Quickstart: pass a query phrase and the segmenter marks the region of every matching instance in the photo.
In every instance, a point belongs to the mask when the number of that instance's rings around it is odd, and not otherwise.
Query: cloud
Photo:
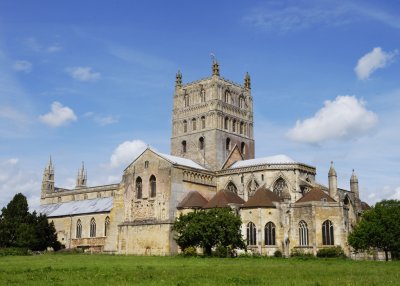
[[[57,102],[53,102],[51,106],[51,110],[49,113],[39,116],[39,120],[44,123],[50,126],[54,127],[58,127],[67,123],[71,121],[76,121],[77,117],[72,109],[68,107],[62,105],[61,103]]]
[[[48,47],[47,47],[46,51],[49,53],[53,53],[58,52],[62,50],[62,48],[59,44],[55,44],[53,45],[52,45]]]
[[[127,165],[130,163],[147,148],[147,144],[144,142],[140,140],[133,140],[131,141],[126,141],[122,143],[116,148],[111,156],[110,161],[110,167],[115,168],[125,165]]]
[[[18,60],[14,63],[13,67],[15,71],[20,71],[28,73],[31,72],[32,68],[32,64],[30,62],[22,60]]]
[[[24,125],[28,124],[28,120],[24,114],[11,107],[7,106],[2,106],[4,107],[0,107],[0,118],[2,118],[10,120],[20,125]]]
[[[377,115],[373,112],[366,109],[364,101],[358,99],[354,96],[347,96],[337,96],[334,101],[327,100],[322,108],[312,117],[302,121],[298,120],[295,126],[288,131],[286,135],[290,140],[307,143],[318,143],[333,139],[344,139],[353,138],[365,133],[375,126],[378,121]]]
[[[98,125],[103,126],[109,125],[112,124],[116,123],[120,120],[117,117],[109,115],[107,116],[103,116],[97,115],[93,112],[87,112],[83,115],[86,117],[92,118]]]
[[[398,187],[394,189],[391,196],[390,195],[389,199],[397,200],[400,200],[400,187]]]
[[[397,53],[397,50],[390,52],[385,52],[379,47],[375,47],[372,51],[366,54],[359,59],[357,64],[354,70],[358,78],[362,80],[368,79],[373,72],[378,69],[383,68],[391,64],[393,60]]]
[[[35,37],[29,37],[25,39],[24,42],[27,47],[36,52],[39,52],[42,48],[41,44],[38,41]]]
[[[48,46],[39,42],[39,40],[34,37],[29,37],[23,40],[25,46],[26,46],[33,51],[36,52],[53,53],[61,51],[62,49],[61,45],[57,43],[53,44]]]
[[[68,68],[67,71],[74,79],[81,81],[95,81],[99,79],[101,75],[97,72],[94,72],[91,67],[74,67],[72,68]]]

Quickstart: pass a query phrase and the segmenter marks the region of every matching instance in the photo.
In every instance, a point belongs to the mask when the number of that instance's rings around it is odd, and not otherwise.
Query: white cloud
[[[28,123],[28,120],[24,114],[11,107],[7,106],[2,106],[4,107],[0,107],[0,118],[2,118],[10,120],[16,123],[21,124],[23,125]]]
[[[17,158],[11,158],[9,159],[5,162],[11,165],[16,165],[19,161],[19,159]]]
[[[354,96],[339,96],[333,101],[325,101],[324,106],[312,117],[302,121],[298,120],[295,126],[288,131],[286,135],[290,139],[294,141],[309,143],[318,143],[332,139],[344,139],[353,138],[365,133],[375,126],[378,120],[377,115],[371,111],[367,110],[363,101],[358,99]]]
[[[364,80],[369,78],[372,73],[376,70],[388,66],[392,62],[394,57],[396,56],[397,52],[396,50],[392,52],[387,52],[383,51],[380,47],[375,47],[372,51],[366,54],[359,59],[357,64],[354,70],[357,76],[360,80]]]
[[[98,125],[103,126],[113,124],[118,122],[119,120],[117,117],[109,115],[105,116],[96,115],[94,112],[87,112],[82,116],[92,118]]]
[[[390,195],[389,199],[400,200],[400,187],[398,187],[394,189],[391,196]]]
[[[32,64],[30,62],[22,60],[18,60],[14,63],[13,67],[15,71],[20,71],[28,73],[31,72],[32,68]]]
[[[62,48],[59,44],[56,44],[52,45],[48,47],[46,48],[48,49],[46,49],[48,53],[53,53],[58,52],[62,50]]]
[[[51,110],[49,113],[39,116],[39,120],[48,125],[54,127],[58,127],[71,121],[76,121],[77,117],[72,109],[66,106],[63,106],[61,103],[57,102],[53,102],[51,106]]]
[[[94,72],[91,67],[75,67],[71,68],[68,68],[67,70],[72,77],[77,80],[82,81],[95,81],[99,79],[101,75],[97,72]]]
[[[110,161],[110,167],[114,168],[129,164],[130,163],[147,148],[147,147],[146,143],[140,140],[134,140],[130,141],[126,141],[122,143],[116,148],[111,156]]]

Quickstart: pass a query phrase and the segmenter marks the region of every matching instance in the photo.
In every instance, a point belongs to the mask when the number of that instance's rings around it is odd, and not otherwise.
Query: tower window
[[[192,120],[192,130],[195,131],[196,129],[196,120],[194,117]]]
[[[184,103],[185,107],[188,107],[189,105],[189,97],[186,93],[184,96]]]
[[[204,149],[204,137],[200,137],[199,140],[199,149],[202,150]]]
[[[224,129],[228,130],[229,120],[229,118],[227,117],[225,117],[224,122]]]
[[[240,108],[244,108],[244,98],[245,97],[241,96],[239,98],[239,106]]]
[[[225,148],[228,152],[230,149],[231,142],[230,138],[227,138],[226,141]]]
[[[205,116],[203,116],[201,117],[201,121],[202,129],[204,129],[206,127],[206,123]]]
[[[185,140],[183,141],[182,141],[181,145],[182,143],[182,153],[186,153],[187,151],[187,144]]]
[[[241,153],[244,155],[246,152],[246,146],[244,142],[242,142],[241,145]]]
[[[224,102],[229,103],[230,93],[228,89],[226,92],[225,90],[224,101]]]
[[[185,119],[183,122],[183,130],[185,134],[187,131],[187,122]]]
[[[240,134],[243,134],[244,124],[243,122],[240,122],[240,130],[239,128]]]
[[[200,93],[200,98],[202,103],[205,102],[205,91],[203,88]]]
[[[149,161],[145,161],[144,166],[146,169],[149,167]]]
[[[236,132],[236,120],[233,120],[232,129],[233,132]]]

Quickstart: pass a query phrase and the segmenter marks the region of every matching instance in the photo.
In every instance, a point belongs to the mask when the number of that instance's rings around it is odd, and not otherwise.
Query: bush
[[[278,250],[277,249],[274,253],[274,257],[282,257],[282,251]]]
[[[343,249],[339,246],[335,246],[337,247],[325,248],[319,249],[317,253],[317,257],[324,258],[337,258],[339,257],[344,258],[345,256]]]
[[[3,256],[25,256],[32,255],[32,253],[29,249],[25,248],[16,248],[13,247],[9,248],[0,248],[0,257]]]
[[[306,253],[303,249],[299,248],[294,248],[291,253],[291,257],[309,258],[313,258],[315,256],[311,253]]]
[[[197,256],[197,252],[195,247],[191,246],[187,247],[183,250],[183,256],[188,257],[192,257]]]
[[[217,245],[217,246],[214,252],[214,256],[217,257],[226,258],[228,255],[228,251],[227,247],[226,247],[222,245]]]

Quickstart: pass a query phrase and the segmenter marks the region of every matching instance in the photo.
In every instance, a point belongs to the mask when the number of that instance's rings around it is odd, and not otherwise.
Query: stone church
[[[250,251],[263,255],[273,255],[278,249],[286,256],[296,250],[314,254],[321,248],[339,245],[348,253],[347,236],[357,222],[366,204],[360,201],[358,180],[353,170],[348,191],[337,187],[337,173],[332,163],[328,175],[329,186],[324,186],[315,181],[316,168],[307,164],[295,161],[286,155],[278,155],[254,159],[255,147],[253,132],[253,101],[250,76],[246,72],[243,85],[221,77],[219,63],[213,60],[211,77],[184,84],[180,71],[176,75],[172,120],[171,154],[163,154],[147,147],[123,172],[121,181],[117,184],[97,186],[87,186],[87,175],[84,165],[79,170],[74,190],[55,187],[55,173],[51,158],[44,172],[41,193],[40,212],[45,213],[55,225],[59,240],[67,248],[82,248],[88,251],[97,251],[124,254],[149,255],[168,255],[178,253],[179,249],[174,240],[174,234],[171,229],[174,221],[179,214],[201,209],[229,207],[241,216],[242,224],[241,231]]]

